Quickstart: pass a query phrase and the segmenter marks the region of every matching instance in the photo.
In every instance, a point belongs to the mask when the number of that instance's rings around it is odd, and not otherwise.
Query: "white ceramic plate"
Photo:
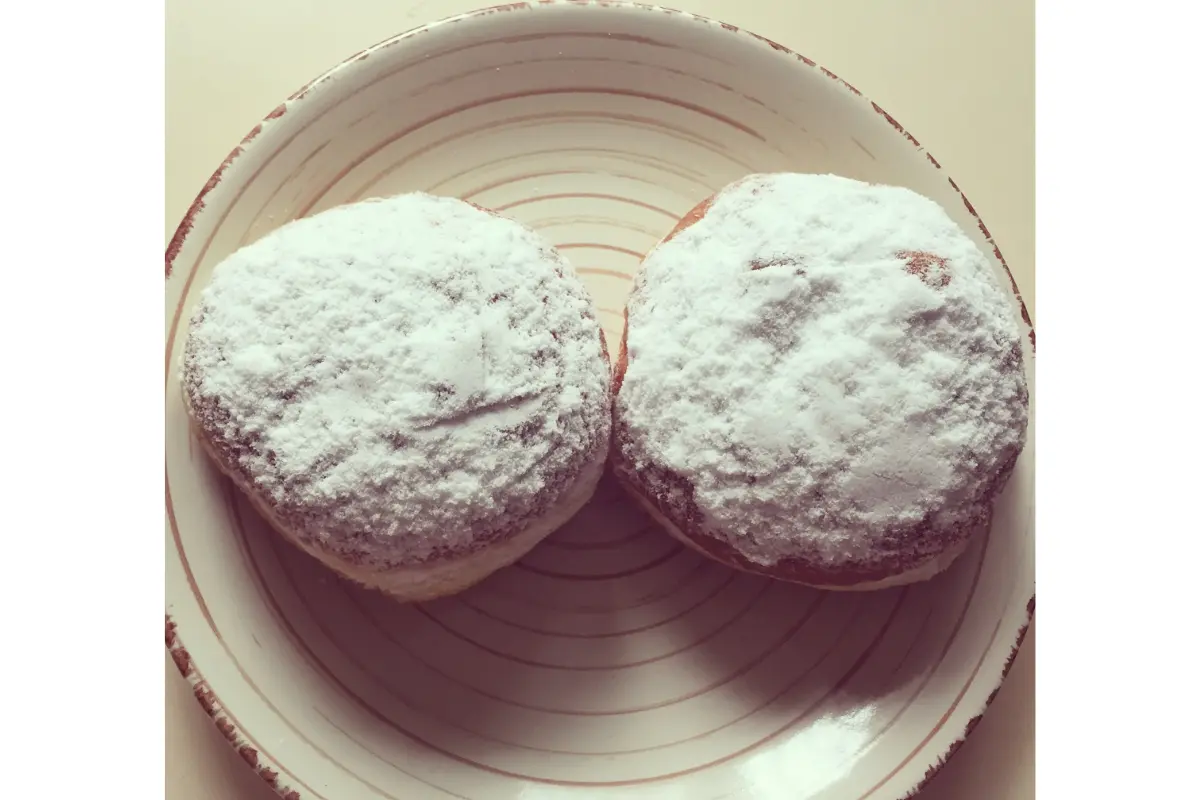
[[[611,342],[617,341],[626,289],[642,255],[697,201],[748,171],[822,171],[907,186],[939,201],[987,251],[1006,287],[1011,279],[981,220],[938,164],[889,115],[829,72],[777,44],[726,25],[663,9],[606,3],[550,2],[481,11],[409,32],[354,56],[280,105],[222,164],[186,215],[166,254],[167,644],[202,705],[242,756],[287,798],[564,798],[901,798],[916,790],[956,748],[995,694],[1028,624],[1033,594],[1033,437],[1000,503],[993,528],[946,574],[929,584],[871,594],[829,594],[756,579],[702,560],[656,529],[608,485],[580,516],[521,562],[460,597],[406,607],[341,581],[274,535],[211,467],[191,439],[172,368],[197,291],[221,258],[286,221],[355,199],[418,189],[467,198],[531,224],[564,250],[594,291]]]

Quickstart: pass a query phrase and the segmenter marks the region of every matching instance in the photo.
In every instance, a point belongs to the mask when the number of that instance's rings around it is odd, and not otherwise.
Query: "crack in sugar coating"
[[[418,564],[468,552],[517,533],[555,503],[609,437],[610,378],[602,334],[585,288],[563,258],[526,227],[458,200],[413,194],[337,208],[290,224],[237,252],[216,268],[193,316],[183,360],[183,380],[193,418],[217,454],[301,541],[335,554],[345,561],[377,569]]]
[[[905,189],[867,184],[833,176],[755,175],[731,185],[682,221],[679,229],[646,257],[627,308],[627,330],[615,412],[616,463],[680,528],[708,539],[697,543],[748,565],[769,566],[795,560],[832,571],[886,565],[893,570],[936,555],[988,520],[992,504],[1024,444],[1029,406],[1016,319],[983,254],[936,203]]]

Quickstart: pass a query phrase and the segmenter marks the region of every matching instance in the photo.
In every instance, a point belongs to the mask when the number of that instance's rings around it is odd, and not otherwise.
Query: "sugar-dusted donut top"
[[[999,477],[1005,475],[1025,442],[1028,400],[1017,317],[984,254],[936,203],[911,191],[825,175],[753,175],[716,194],[704,213],[647,255],[628,306],[627,364],[615,406],[621,458],[646,475],[660,503],[698,509],[702,531],[727,543],[751,561],[766,566],[795,556],[814,563],[870,562],[874,553],[899,547],[936,552],[945,535],[985,519]]]
[[[585,287],[562,257],[528,228],[464,202],[420,193],[339,207],[286,225],[230,256],[216,268],[195,309],[183,359],[183,380],[193,417],[218,454],[300,538],[354,562],[380,567],[419,563],[458,553],[513,534],[556,501],[585,463],[608,443],[610,379],[603,338]]]

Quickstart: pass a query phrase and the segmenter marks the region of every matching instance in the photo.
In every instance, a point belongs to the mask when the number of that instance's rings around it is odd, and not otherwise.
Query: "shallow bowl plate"
[[[1030,618],[1033,592],[1033,447],[1030,443],[1000,503],[993,526],[948,573],[928,584],[870,594],[829,594],[750,577],[701,559],[658,530],[607,483],[589,508],[521,562],[459,597],[407,607],[343,582],[275,536],[211,467],[190,437],[174,369],[190,309],[215,263],[239,247],[292,219],[356,199],[418,189],[466,198],[530,224],[563,249],[594,292],[610,342],[620,337],[622,305],[641,256],[696,202],[745,173],[781,170],[827,172],[910,187],[940,202],[984,249],[1021,315],[1020,297],[984,224],[941,167],[892,117],[843,81],[799,55],[745,30],[665,9],[609,3],[551,2],[487,9],[411,31],[354,56],[280,104],[221,165],[185,217],[166,254],[167,644],[202,705],[245,759],[288,798],[680,799],[727,798],[903,798],[918,788],[967,734],[999,686]],[[1026,356],[1032,374],[1032,330]]]

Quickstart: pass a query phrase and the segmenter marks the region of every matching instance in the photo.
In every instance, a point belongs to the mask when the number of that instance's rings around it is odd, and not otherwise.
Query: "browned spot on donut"
[[[946,259],[924,251],[899,251],[897,256],[907,261],[906,271],[918,277],[925,283],[934,288],[939,288],[947,286],[951,279]]]
[[[502,216],[492,209],[487,208],[469,200],[464,200],[462,201],[478,210],[495,217],[500,217]]]
[[[716,196],[712,195],[702,201],[687,213],[676,225],[673,229],[662,241],[664,243],[671,240],[703,218],[711,206]]]
[[[628,366],[628,323],[629,319],[628,306],[623,311],[624,322],[616,360],[613,366],[612,393],[615,398],[622,386],[624,376]]]
[[[730,184],[719,192],[709,196],[694,207],[680,220],[672,231],[664,238],[660,244],[669,241],[702,219],[711,207],[718,195],[738,186],[749,178],[742,178]],[[761,191],[757,188],[752,190],[752,194],[758,195]]]

